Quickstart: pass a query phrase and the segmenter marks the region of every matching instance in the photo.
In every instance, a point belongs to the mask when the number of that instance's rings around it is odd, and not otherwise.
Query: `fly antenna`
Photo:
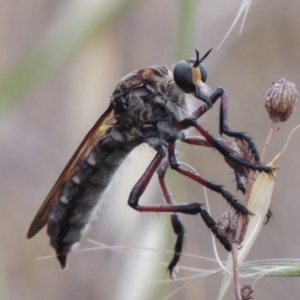
[[[203,62],[213,49],[212,47],[200,60],[199,57],[199,53],[197,49],[195,49],[196,53],[196,60],[193,66],[196,67],[198,67],[199,66],[201,62]]]
[[[206,54],[200,59],[200,63],[206,59],[206,58],[210,53],[213,49],[212,47],[210,50],[208,50]]]
[[[196,49],[195,48],[196,54],[196,60],[193,66],[195,68],[197,68],[201,62],[201,60],[199,60],[199,51]]]

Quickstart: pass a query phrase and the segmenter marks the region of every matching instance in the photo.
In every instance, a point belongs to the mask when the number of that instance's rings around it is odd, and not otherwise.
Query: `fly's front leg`
[[[209,101],[214,104],[219,98],[221,99],[220,112],[220,119],[219,130],[221,135],[225,134],[228,136],[237,138],[245,141],[248,145],[252,155],[256,163],[260,163],[260,158],[258,152],[254,143],[253,142],[251,137],[244,132],[233,131],[229,128],[228,123],[228,96],[225,90],[221,87],[219,87],[208,97]],[[198,107],[194,110],[191,116],[192,118],[197,119],[205,113],[211,107],[206,104]]]
[[[192,118],[188,118],[176,123],[176,127],[179,129],[186,129],[190,127],[194,127],[208,142],[224,156],[227,157],[238,164],[247,168],[248,169],[256,171],[269,173],[272,172],[272,168],[267,166],[254,164],[250,163],[250,162],[243,158],[233,154],[221,141],[213,136],[207,129],[202,126],[198,124],[196,120]],[[185,138],[183,138],[182,141],[185,142]]]
[[[251,152],[256,163],[260,163],[260,157],[255,145],[251,137],[244,132],[233,131],[229,128],[228,123],[228,96],[225,90],[221,89],[223,90],[221,97],[220,114],[220,118],[219,131],[221,135],[225,134],[228,136],[237,138],[241,140],[244,140],[248,145]]]
[[[194,110],[191,116],[193,116],[191,117],[197,119],[199,118],[211,108],[212,107],[206,104],[201,104]],[[207,98],[210,99],[206,102],[209,102],[213,104],[222,96],[224,90],[222,89],[224,88],[219,87]]]

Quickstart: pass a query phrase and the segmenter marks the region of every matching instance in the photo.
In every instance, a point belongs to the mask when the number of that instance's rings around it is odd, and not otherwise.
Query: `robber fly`
[[[184,238],[184,228],[177,213],[189,214],[193,215],[200,214],[206,224],[229,252],[232,246],[217,232],[216,223],[200,203],[194,203],[178,205],[174,203],[165,182],[164,177],[166,171],[169,167],[214,191],[221,194],[237,213],[246,215],[250,213],[248,209],[220,185],[215,184],[192,172],[181,167],[177,156],[176,143],[180,141],[190,144],[199,145],[208,144],[216,149],[225,157],[236,164],[248,169],[266,172],[271,172],[270,168],[260,164],[258,152],[250,137],[244,133],[230,130],[227,121],[227,96],[223,88],[218,88],[212,93],[205,83],[207,75],[203,61],[210,54],[212,48],[201,59],[196,49],[196,58],[184,61],[179,61],[175,66],[173,72],[162,66],[154,65],[133,72],[122,78],[115,88],[110,98],[110,103],[107,109],[88,133],[66,166],[35,217],[29,229],[27,237],[31,238],[46,225],[51,244],[54,248],[62,268],[66,268],[67,256],[74,244],[79,242],[86,227],[103,193],[114,175],[128,154],[135,148],[144,142],[157,151],[156,155],[142,176],[132,189],[128,201],[129,206],[140,212],[164,212],[171,213],[171,220],[174,232],[177,236],[174,256],[168,268],[171,274],[179,260]],[[197,123],[197,119],[210,108],[219,99],[221,100],[220,117],[220,133],[244,141],[254,157],[254,163],[231,152],[219,139],[214,137],[207,129]],[[156,170],[159,176],[159,180],[167,205],[158,205],[148,206],[140,205],[139,200]],[[188,95],[200,100],[204,103],[200,105],[190,113],[188,102]],[[186,129],[194,127],[202,136],[190,137],[186,134]]]

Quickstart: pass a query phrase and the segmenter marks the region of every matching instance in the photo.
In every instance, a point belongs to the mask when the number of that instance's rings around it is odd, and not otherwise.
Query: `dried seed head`
[[[238,215],[231,209],[229,209],[222,215],[220,221],[217,222],[217,233],[218,237],[222,239],[224,245],[231,245],[235,242],[235,238],[238,222]]]
[[[242,288],[241,289],[241,294],[242,300],[253,300],[252,294],[254,291],[252,287],[252,286],[251,282],[246,282]]]
[[[274,85],[270,88],[269,88],[266,94],[265,107],[269,114],[272,121],[275,122],[282,122],[287,121],[294,110],[296,106],[296,103],[298,99],[298,93],[294,83],[288,81],[284,78],[279,78],[277,82],[272,84]]]
[[[237,139],[235,140],[227,140],[223,139],[219,141],[222,142],[224,146],[226,146],[230,153],[234,155],[242,158],[246,160],[251,163],[255,164],[255,161],[249,147],[245,141]],[[248,169],[225,156],[224,158],[226,162],[235,172],[241,176],[245,177],[247,179],[249,171]]]

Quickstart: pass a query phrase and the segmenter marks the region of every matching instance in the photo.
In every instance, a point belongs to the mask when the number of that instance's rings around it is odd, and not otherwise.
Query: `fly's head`
[[[173,77],[175,82],[177,86],[185,92],[185,93],[192,94],[197,98],[205,102],[207,105],[212,106],[212,104],[209,98],[211,92],[209,88],[205,83],[207,78],[207,71],[205,66],[203,62],[212,50],[211,48],[202,58],[199,58],[199,53],[196,49],[196,57],[197,58],[183,61],[179,61],[175,66],[173,73]]]

